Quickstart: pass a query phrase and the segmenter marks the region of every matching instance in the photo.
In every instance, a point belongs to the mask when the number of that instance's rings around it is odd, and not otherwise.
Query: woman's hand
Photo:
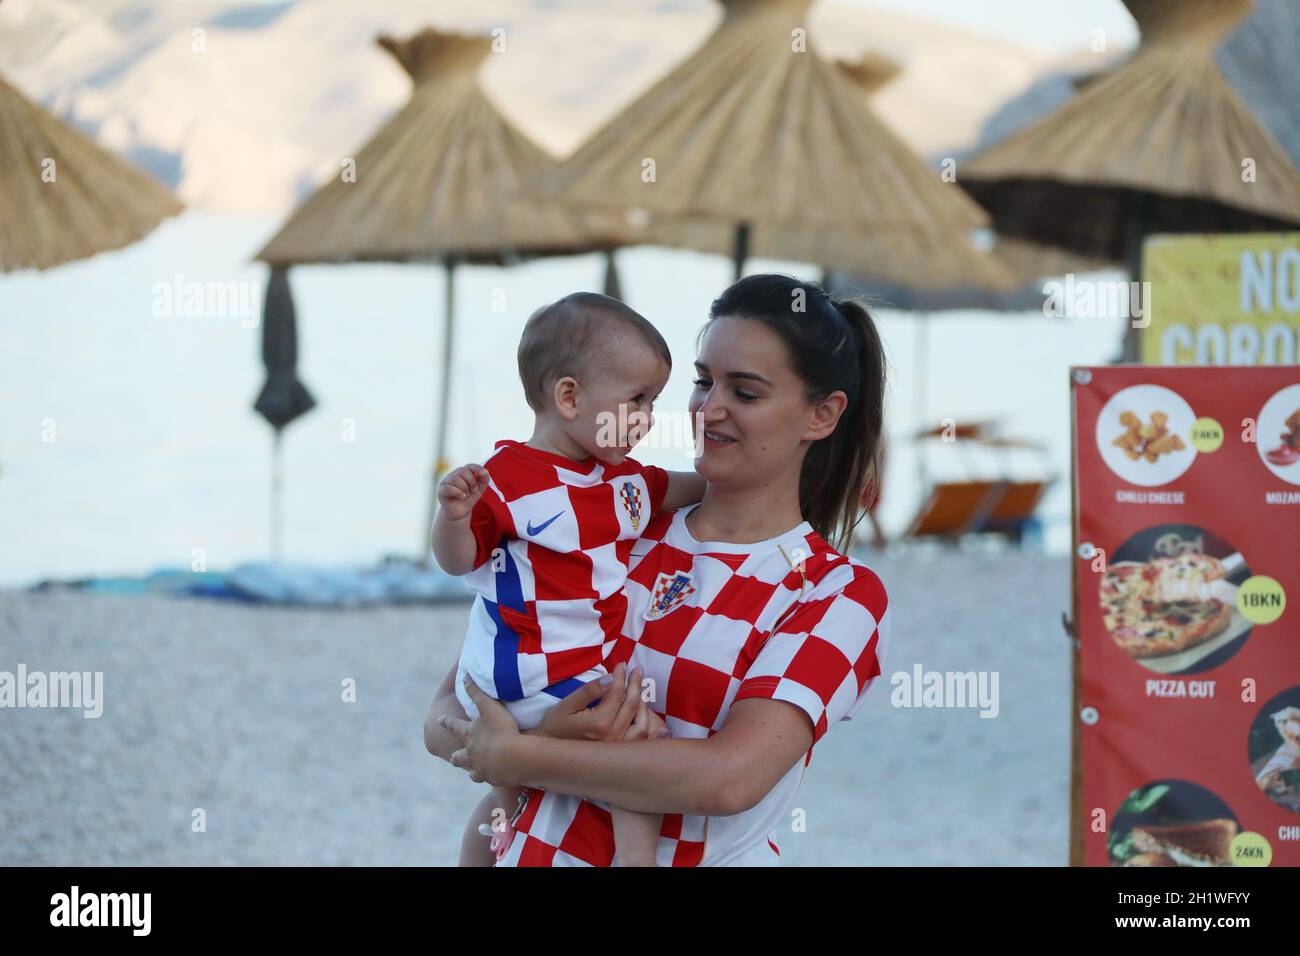
[[[640,712],[649,710],[640,699],[641,668],[634,668],[629,676],[625,664],[619,663],[611,674],[589,681],[551,707],[544,716],[540,729],[545,736],[565,739],[602,741],[616,741],[642,738],[628,737],[630,733],[643,733],[649,719]],[[639,716],[642,722],[637,731],[631,729]]]
[[[626,681],[626,665],[618,664],[613,673],[587,683],[550,708],[540,729],[544,735],[572,739],[603,741],[658,739],[671,736],[662,718],[647,706],[639,693],[642,668],[634,668]],[[450,755],[450,764],[469,772],[472,780],[497,785],[528,786],[526,782],[513,779],[509,762],[509,747],[523,735],[506,707],[486,694],[466,675],[465,688],[479,710],[479,718],[471,722],[443,713],[436,722],[459,740],[462,746]],[[588,709],[587,705],[604,693],[600,703]]]
[[[444,714],[438,719],[439,724],[458,738],[463,746],[451,754],[450,761],[453,766],[469,771],[472,780],[497,785],[511,785],[516,783],[509,779],[505,752],[513,739],[521,736],[517,724],[505,706],[485,693],[466,675],[464,684],[468,694],[478,708],[479,717],[471,722]]]

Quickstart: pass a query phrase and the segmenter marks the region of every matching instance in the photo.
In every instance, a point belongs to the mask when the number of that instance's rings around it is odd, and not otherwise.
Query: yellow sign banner
[[[1256,234],[1152,236],[1143,246],[1143,281],[1148,282],[1147,325],[1141,332],[1141,361],[1148,365],[1292,365],[1300,361],[1300,233],[1260,233]]]

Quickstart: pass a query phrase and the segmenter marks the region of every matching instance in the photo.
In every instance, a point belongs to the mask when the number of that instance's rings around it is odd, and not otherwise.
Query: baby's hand
[[[489,483],[489,475],[483,467],[477,464],[470,464],[458,468],[447,474],[439,484],[437,492],[437,497],[440,507],[445,513],[446,518],[455,521],[463,520],[469,516],[474,506],[487,488]]]
[[[642,701],[638,707],[637,714],[624,736],[624,741],[667,738],[671,736],[670,732],[662,718]]]

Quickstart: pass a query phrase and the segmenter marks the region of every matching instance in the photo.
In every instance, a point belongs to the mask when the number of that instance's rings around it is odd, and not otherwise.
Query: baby
[[[651,407],[668,379],[672,360],[665,340],[648,320],[618,300],[594,293],[574,293],[536,311],[524,327],[518,351],[518,367],[527,400],[536,417],[529,441],[500,440],[483,466],[469,464],[449,473],[440,484],[432,540],[436,560],[449,574],[462,575],[476,595],[455,681],[458,699],[472,720],[479,713],[462,686],[464,674],[507,707],[522,730],[537,728],[549,707],[587,681],[606,675],[603,659],[620,635],[627,607],[623,591],[631,547],[657,511],[674,509],[701,499],[705,481],[694,473],[671,473],[626,457],[652,426]],[[662,816],[612,809],[618,864],[653,866]],[[493,788],[496,806],[512,814],[522,792],[520,788]],[[505,839],[493,840],[498,859],[505,853]]]

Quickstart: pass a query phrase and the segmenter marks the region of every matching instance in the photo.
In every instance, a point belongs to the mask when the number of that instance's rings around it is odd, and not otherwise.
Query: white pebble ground
[[[458,652],[468,605],[347,611],[262,607],[197,599],[114,596],[55,589],[47,592],[0,591],[0,671],[103,671],[105,708],[99,720],[59,709],[0,709],[0,865],[454,865],[462,826],[483,787],[424,751],[420,727],[434,687]],[[797,805],[805,811],[806,831],[781,834],[783,865],[1064,865],[1066,861],[1070,699],[1068,646],[1059,621],[1069,599],[1069,560],[1033,554],[911,553],[869,558],[890,590],[894,649],[881,684],[857,719],[837,725],[816,748]],[[997,671],[1000,713],[990,720],[972,711],[891,707],[889,676],[918,664],[937,671]],[[356,703],[342,702],[342,684],[356,681]],[[206,831],[192,830],[195,809],[204,811]]]

